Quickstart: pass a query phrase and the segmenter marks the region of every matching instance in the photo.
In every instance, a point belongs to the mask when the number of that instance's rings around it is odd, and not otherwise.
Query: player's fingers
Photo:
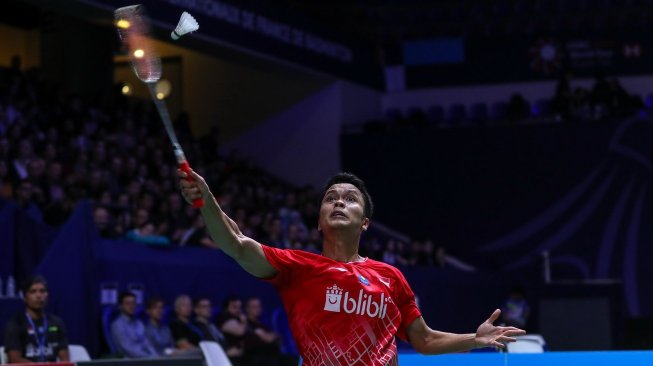
[[[523,330],[518,328],[512,327],[502,327],[500,328],[505,335],[513,336],[517,335],[521,335],[526,334],[526,331]]]
[[[199,182],[203,182],[204,181],[203,177],[202,177],[193,170],[191,169],[190,171],[191,177],[195,180]]]
[[[497,320],[501,313],[501,311],[500,309],[496,309],[487,320],[487,322],[491,324],[495,321]]]
[[[180,187],[182,190],[187,189],[195,188],[197,187],[197,183],[194,181],[189,181],[185,179],[181,179],[179,182]]]

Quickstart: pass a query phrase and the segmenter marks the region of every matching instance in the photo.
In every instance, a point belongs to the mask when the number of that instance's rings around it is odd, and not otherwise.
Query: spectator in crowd
[[[244,342],[247,329],[247,317],[242,311],[242,302],[239,298],[232,296],[225,299],[222,311],[216,320],[217,325],[224,335],[226,340],[226,345],[227,349],[235,348],[242,349],[244,348]],[[234,364],[242,365],[242,357],[236,356],[230,358]]]
[[[142,321],[135,317],[137,303],[135,294],[128,292],[124,292],[119,295],[119,305],[120,315],[111,323],[111,334],[119,353],[128,358],[141,358],[156,357],[160,355],[150,342],[145,333],[145,327]]]
[[[182,230],[178,241],[178,246],[185,246],[204,247],[215,248],[215,246],[206,232],[205,225],[202,216],[197,213],[192,222],[192,226],[184,230]]]
[[[42,193],[39,188],[34,186],[28,179],[20,181],[15,193],[15,199],[19,207],[25,211],[30,217],[39,222],[43,222],[43,213],[41,209],[43,200]]]
[[[0,198],[8,199],[13,197],[13,185],[9,176],[9,170],[7,165],[4,160],[0,160]]]
[[[110,238],[117,238],[120,236],[116,229],[116,225],[113,225],[113,220],[109,211],[109,210],[101,206],[96,206],[93,212],[93,216],[95,225],[101,237]]]
[[[193,326],[191,317],[192,315],[192,303],[190,297],[184,294],[185,295],[179,295],[175,300],[174,304],[175,318],[170,323],[170,328],[176,347],[182,350],[189,350],[196,349],[203,336],[196,330],[197,328]]]
[[[609,114],[609,110],[612,109],[612,89],[608,81],[603,72],[600,71],[595,74],[595,82],[589,95],[589,99],[594,119],[600,119]]]
[[[472,272],[477,271],[475,267],[455,257],[448,254],[444,246],[438,246],[435,250],[435,258],[434,263],[436,267],[442,269],[447,268],[451,268],[459,270],[468,272]]]
[[[512,122],[521,121],[529,117],[530,117],[530,108],[529,104],[523,96],[522,94],[516,93],[511,96],[511,97],[508,103],[506,111],[506,116],[507,120]]]
[[[552,109],[557,118],[564,120],[569,120],[571,117],[571,105],[573,97],[571,86],[571,74],[565,72],[560,75],[552,102]]]
[[[382,261],[388,264],[392,265],[396,265],[398,262],[398,255],[396,249],[396,240],[391,238],[387,240],[386,244],[385,249],[383,252]]]
[[[145,335],[147,339],[159,356],[178,354],[180,350],[176,349],[174,343],[170,329],[167,325],[163,323],[164,305],[163,299],[159,297],[153,297],[148,300],[146,307],[146,312],[148,316],[148,320],[145,326]]]
[[[139,243],[157,245],[169,245],[170,241],[167,237],[157,234],[155,229],[155,225],[151,222],[146,222],[139,227],[131,230],[127,232],[126,238]]]
[[[220,344],[230,358],[237,358],[243,355],[243,349],[240,347],[228,347],[226,341],[224,334],[218,328],[218,327],[211,322],[213,314],[213,312],[210,299],[204,297],[200,297],[195,300],[194,309],[195,317],[192,325],[197,328],[197,329],[201,335],[202,340],[214,341]]]
[[[259,298],[253,297],[246,300],[245,311],[247,318],[247,333],[244,341],[245,353],[245,366],[275,366],[279,365],[280,346],[279,347],[280,336],[269,327],[262,323],[260,318],[262,313],[263,307]]]
[[[509,296],[505,301],[502,307],[502,312],[501,321],[508,326],[513,326],[525,329],[527,325],[531,312],[530,307],[525,297],[525,292],[522,286],[514,286],[510,292]]]
[[[46,280],[42,276],[37,275],[27,278],[22,287],[23,299],[25,303],[25,311],[17,314],[6,323],[4,335],[4,345],[9,363],[55,362],[59,361],[64,362],[69,362],[68,340],[64,324],[61,319],[45,311],[48,298],[48,289]]]

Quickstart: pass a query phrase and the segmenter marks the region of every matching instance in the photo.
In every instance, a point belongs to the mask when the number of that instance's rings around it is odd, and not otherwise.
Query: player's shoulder
[[[400,270],[394,266],[384,262],[379,261],[369,258],[367,258],[364,263],[365,266],[372,269],[380,273],[383,273],[388,276],[397,277],[403,277],[403,276]]]
[[[315,253],[297,249],[289,249],[279,248],[263,245],[264,250],[269,253],[273,254],[277,256],[282,256],[298,260],[307,261],[319,261],[324,260],[325,257]]]

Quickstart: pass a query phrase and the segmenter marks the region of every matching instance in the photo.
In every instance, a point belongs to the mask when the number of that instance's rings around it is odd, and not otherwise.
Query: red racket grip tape
[[[190,182],[194,181],[194,179],[191,174],[191,170],[189,165],[187,161],[185,160],[180,163],[179,164],[179,169],[187,174],[186,180]],[[193,200],[192,205],[195,208],[200,208],[204,206],[204,201],[201,197],[197,199]]]

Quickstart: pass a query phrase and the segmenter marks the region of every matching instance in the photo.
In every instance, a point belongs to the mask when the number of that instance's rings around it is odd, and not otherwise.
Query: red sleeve
[[[395,286],[395,294],[396,304],[399,309],[402,319],[397,334],[398,337],[405,341],[408,341],[406,331],[408,326],[416,319],[422,315],[416,303],[414,294],[410,286],[404,276],[399,270],[395,269],[397,280]]]
[[[298,260],[292,251],[283,249],[276,248],[264,245],[262,245],[263,250],[267,260],[278,272],[277,274],[271,277],[262,279],[276,286],[283,286],[287,284],[292,277],[292,271],[297,268]]]

